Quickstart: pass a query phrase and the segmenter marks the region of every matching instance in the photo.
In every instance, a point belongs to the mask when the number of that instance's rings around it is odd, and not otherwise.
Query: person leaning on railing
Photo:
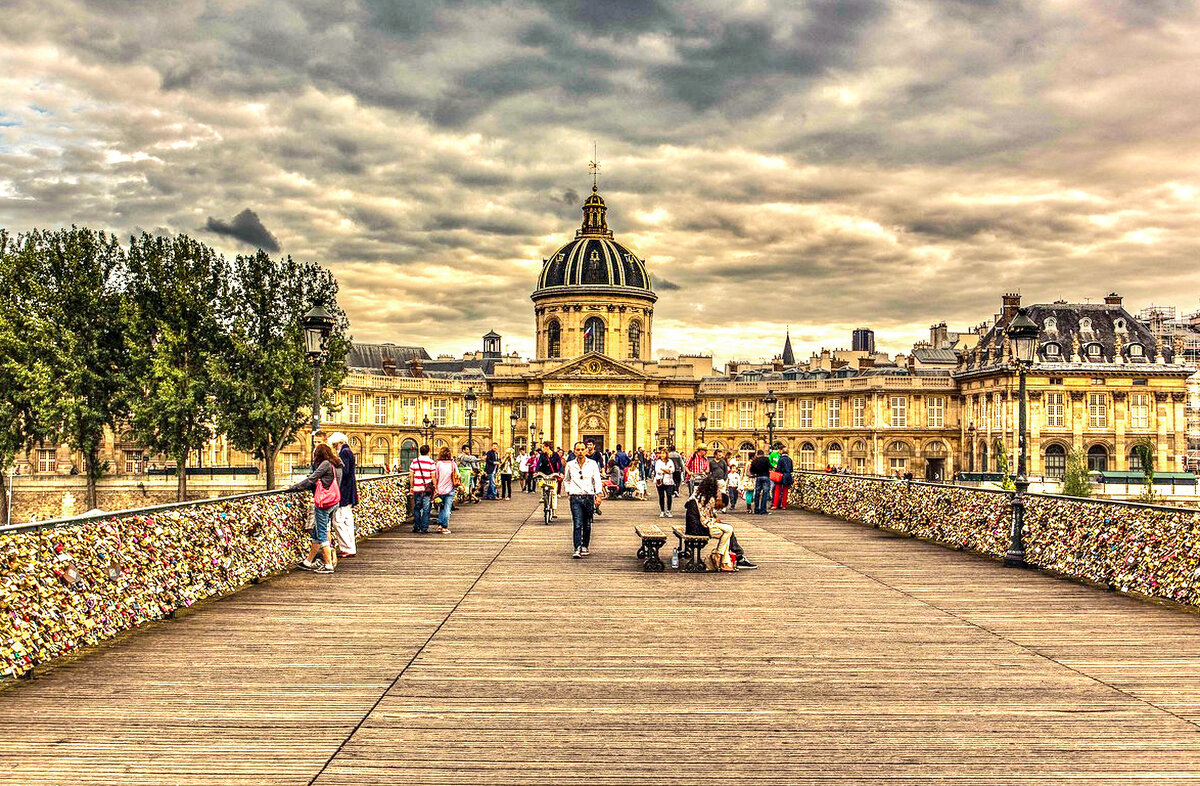
[[[330,545],[329,530],[333,510],[339,505],[342,462],[327,443],[322,442],[314,449],[313,460],[315,468],[311,474],[286,490],[287,493],[314,490],[314,520],[311,537],[312,541],[308,555],[298,566],[303,569],[326,574],[333,573],[333,562]],[[319,552],[322,563],[313,562]]]

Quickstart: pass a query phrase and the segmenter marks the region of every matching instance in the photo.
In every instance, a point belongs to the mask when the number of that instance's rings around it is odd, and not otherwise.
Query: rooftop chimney
[[[1122,306],[1122,296],[1114,292],[1109,294],[1105,297],[1104,301],[1106,305],[1115,306]]]
[[[865,369],[873,368],[875,364],[875,357],[872,355],[866,355],[858,359],[858,366],[860,370]]]
[[[423,377],[423,362],[422,358],[418,356],[414,356],[409,362],[410,370],[412,376],[418,378]]]
[[[397,366],[395,360],[392,356],[386,355],[382,357],[382,369],[385,375],[391,377],[396,375]]]
[[[1021,298],[1020,294],[1014,293],[1007,293],[1002,296],[1002,311],[1001,318],[1004,323],[1009,323],[1016,315],[1021,303]]]

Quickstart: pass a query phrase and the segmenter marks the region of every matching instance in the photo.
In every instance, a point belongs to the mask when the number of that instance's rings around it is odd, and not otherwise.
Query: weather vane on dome
[[[593,191],[594,193],[598,191],[598,179],[601,166],[598,159],[598,146],[594,141],[594,154],[593,159],[589,163],[589,170],[593,177]]]

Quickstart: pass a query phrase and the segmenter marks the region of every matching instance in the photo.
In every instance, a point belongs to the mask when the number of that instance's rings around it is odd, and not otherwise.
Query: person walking
[[[517,474],[518,480],[518,484],[523,492],[527,489],[527,460],[528,456],[524,447],[521,447],[515,457],[513,466]]]
[[[450,449],[447,445],[439,451],[438,460],[436,464],[435,487],[435,492],[441,501],[441,508],[438,519],[439,527],[437,531],[443,534],[451,534],[449,523],[457,489],[462,487],[462,481],[459,475],[458,466],[452,458]]]
[[[484,470],[486,477],[486,490],[484,494],[484,499],[490,500],[494,500],[498,499],[497,487],[496,482],[499,463],[499,456],[494,441],[485,455]]]
[[[773,509],[780,510],[787,508],[788,494],[794,479],[793,474],[794,466],[786,446],[781,451],[775,470],[779,476],[779,480],[775,484],[773,496]]]
[[[621,477],[619,485],[619,490],[624,493],[625,487],[625,477],[626,471],[632,462],[631,456],[622,449],[622,444],[617,444],[613,459],[616,463],[617,467],[621,470]]]
[[[334,537],[337,545],[339,558],[347,558],[356,556],[356,538],[353,509],[358,503],[355,469],[356,460],[345,435],[339,431],[330,436],[330,445],[337,454],[342,463],[342,472],[339,484],[340,494],[339,506],[333,511],[332,520]]]
[[[668,518],[672,517],[672,501],[675,490],[675,464],[670,460],[667,448],[660,448],[659,457],[653,466],[652,475],[657,490],[660,509],[660,518],[664,517]]]
[[[593,442],[589,441],[585,444],[585,455],[597,464],[598,468],[607,468],[607,460],[603,451],[599,450]],[[597,498],[592,514],[596,516],[602,515],[601,510],[601,504],[602,496]]]
[[[309,554],[299,565],[302,569],[330,575],[334,571],[329,532],[332,514],[340,499],[341,460],[327,443],[321,442],[315,448],[312,459],[314,468],[310,475],[287,489],[288,493],[310,490],[314,491],[314,515]],[[313,561],[318,554],[322,557],[320,563]]]
[[[593,459],[587,457],[585,447],[581,441],[574,444],[575,459],[568,462],[565,468],[564,484],[569,498],[573,524],[573,539],[574,549],[573,558],[578,559],[589,555],[589,550],[593,510],[603,490],[603,483],[599,467]]]
[[[512,496],[512,482],[516,460],[514,456],[514,452],[512,448],[508,448],[504,456],[500,461],[498,470],[501,482],[499,493],[501,499],[511,500]]]
[[[436,490],[435,486],[437,468],[435,463],[430,457],[430,446],[426,443],[420,447],[419,455],[413,459],[409,466],[410,480],[410,487],[413,497],[413,533],[427,534],[429,530],[430,515],[432,500]]]
[[[684,465],[682,457],[674,445],[671,445],[668,454],[669,459],[673,465],[673,480],[672,495],[678,496],[680,486],[682,485]]]
[[[750,464],[747,474],[752,477],[754,482],[753,513],[760,515],[768,515],[767,505],[771,484],[769,475],[772,470],[770,461],[763,450],[759,449]]]
[[[722,449],[716,448],[713,452],[713,456],[709,461],[709,474],[717,481],[719,490],[723,493],[728,492],[728,462]],[[720,512],[724,512],[728,509],[724,506],[720,508]]]
[[[731,464],[726,477],[727,496],[728,498],[727,505],[730,512],[736,510],[736,505],[741,492],[741,474],[740,470],[736,464]]]
[[[563,463],[560,455],[552,449],[551,443],[545,442],[537,459],[535,475],[545,478],[542,482],[552,484],[550,495],[552,518],[557,518],[558,498],[558,480],[563,474]]]

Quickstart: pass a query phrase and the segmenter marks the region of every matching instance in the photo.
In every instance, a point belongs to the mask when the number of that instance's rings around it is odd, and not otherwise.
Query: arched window
[[[406,438],[401,445],[399,465],[394,471],[401,472],[407,472],[409,466],[418,454],[418,445],[415,439],[410,438]]]
[[[1062,479],[1065,475],[1066,452],[1063,446],[1055,444],[1047,447],[1045,453],[1045,474],[1047,478]]]
[[[1088,449],[1087,458],[1089,471],[1103,472],[1107,471],[1108,451],[1103,445],[1095,445]]]
[[[628,357],[632,359],[639,359],[641,356],[640,348],[641,342],[641,326],[639,321],[635,320],[629,324],[628,331]]]
[[[981,443],[979,447],[979,454],[980,458],[979,463],[980,469],[983,473],[988,471],[988,447],[986,443]]]
[[[843,459],[841,444],[835,442],[830,444],[827,449],[827,462],[830,467],[841,467]]]
[[[709,444],[710,449],[710,453],[714,455],[717,450],[723,450],[724,446],[722,442],[716,440],[712,440]]]
[[[744,465],[754,457],[755,453],[755,447],[753,443],[747,441],[740,444],[738,451],[739,457],[743,464]]]
[[[552,358],[559,358],[561,355],[561,325],[557,319],[551,319],[547,325],[547,357]]]
[[[1130,451],[1129,458],[1129,467],[1130,471],[1143,471],[1143,467],[1141,455],[1139,451],[1135,449]]]
[[[362,443],[360,437],[350,437],[350,447],[355,456],[357,457],[362,455]]]
[[[375,466],[384,466],[388,464],[390,456],[390,443],[385,437],[377,437],[372,443],[371,463]]]
[[[584,344],[583,348],[585,353],[594,352],[603,353],[605,350],[605,322],[599,317],[594,316],[587,319],[584,324],[583,342]]]
[[[801,444],[798,454],[799,458],[799,469],[810,470],[814,469],[815,461],[815,446],[810,442],[805,442]]]

